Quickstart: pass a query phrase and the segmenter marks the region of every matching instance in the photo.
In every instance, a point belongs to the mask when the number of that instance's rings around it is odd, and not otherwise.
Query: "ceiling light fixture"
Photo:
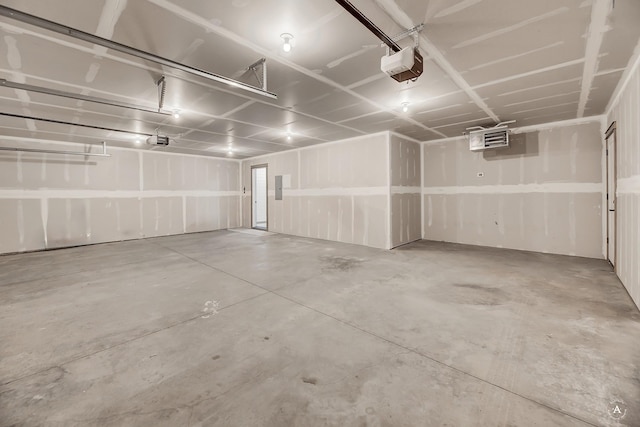
[[[179,110],[174,110],[173,112],[173,116],[176,120],[177,119],[180,117],[180,113]]]
[[[287,53],[291,51],[292,47],[291,40],[295,37],[289,33],[284,33],[279,36],[284,40],[284,42],[282,47],[285,53]]]
[[[402,104],[401,102],[402,110],[404,113],[408,112],[409,102],[403,102]]]
[[[291,141],[292,137],[290,133],[287,133],[286,135],[287,141]]]

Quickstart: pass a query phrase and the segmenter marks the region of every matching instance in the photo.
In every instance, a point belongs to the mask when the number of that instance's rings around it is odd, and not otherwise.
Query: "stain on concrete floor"
[[[344,272],[349,271],[360,266],[365,260],[361,259],[343,256],[334,256],[324,255],[319,258],[322,264],[323,270],[329,270],[333,271]]]

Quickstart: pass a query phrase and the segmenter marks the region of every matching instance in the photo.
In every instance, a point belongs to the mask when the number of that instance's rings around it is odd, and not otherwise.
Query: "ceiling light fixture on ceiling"
[[[291,141],[292,137],[290,133],[287,133],[286,136],[287,141]]]
[[[289,33],[284,33],[279,36],[284,40],[284,42],[282,47],[285,53],[287,53],[291,51],[292,47],[291,40],[295,37]]]
[[[177,119],[180,117],[180,113],[179,110],[174,110],[173,112],[173,116],[176,120]]]
[[[401,103],[402,109],[402,111],[405,113],[407,113],[409,108],[409,102],[403,102]]]

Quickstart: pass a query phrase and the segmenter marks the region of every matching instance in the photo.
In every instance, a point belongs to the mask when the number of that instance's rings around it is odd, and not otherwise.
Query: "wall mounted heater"
[[[509,147],[509,137],[510,131],[507,125],[516,121],[510,121],[508,122],[502,122],[493,127],[489,128],[478,126],[467,128],[468,134],[469,146],[471,151],[479,151],[489,149],[505,147]]]

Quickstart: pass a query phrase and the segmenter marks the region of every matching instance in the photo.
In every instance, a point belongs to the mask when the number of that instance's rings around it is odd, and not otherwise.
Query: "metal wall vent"
[[[514,121],[500,123],[493,128],[485,128],[481,126],[476,126],[468,129],[468,137],[470,149],[472,151],[478,151],[495,148],[508,147],[509,145],[509,135],[510,131],[507,126],[508,123],[513,123]]]

